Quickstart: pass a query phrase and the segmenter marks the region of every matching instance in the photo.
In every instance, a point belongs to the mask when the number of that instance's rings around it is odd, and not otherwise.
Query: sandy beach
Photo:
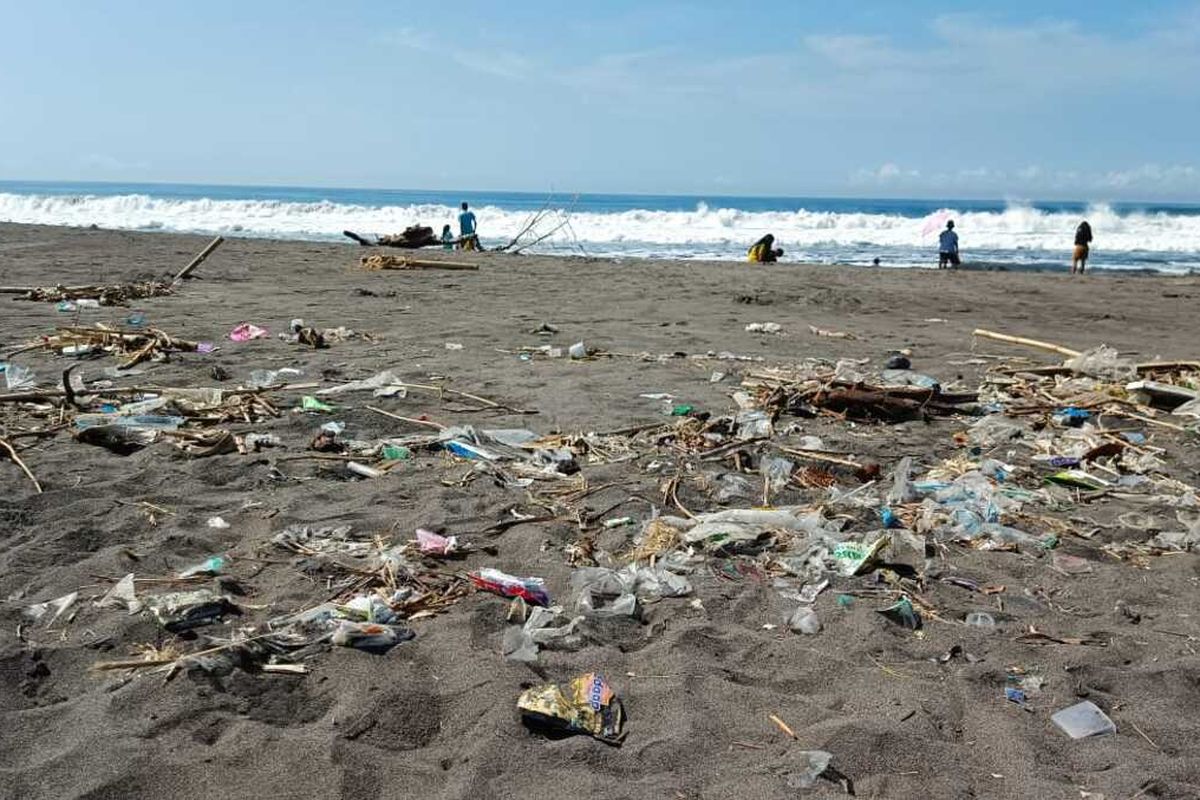
[[[304,659],[308,674],[226,671],[93,670],[95,663],[132,657],[135,644],[198,651],[212,637],[329,601],[338,576],[271,542],[288,525],[352,526],[355,536],[400,542],[422,528],[457,537],[475,550],[439,569],[460,575],[485,566],[544,579],[553,601],[570,607],[574,549],[583,540],[599,555],[623,553],[653,513],[681,514],[662,484],[675,475],[678,504],[693,514],[762,504],[750,498],[721,505],[710,490],[715,473],[736,468],[668,445],[602,464],[577,451],[583,518],[540,504],[546,485],[512,486],[445,452],[420,450],[378,479],[347,475],[343,461],[302,458],[322,422],[344,421],[348,438],[372,441],[430,430],[368,409],[435,423],[569,436],[674,423],[663,408],[686,405],[717,417],[738,410],[732,397],[748,373],[811,359],[867,359],[862,369],[878,369],[891,351],[909,350],[913,369],[972,393],[1002,360],[1058,365],[1054,354],[972,338],[976,327],[1044,340],[1081,351],[1106,343],[1137,362],[1200,359],[1200,277],[915,270],[421,252],[421,258],[470,259],[479,271],[362,271],[359,258],[376,250],[347,245],[229,238],[174,295],[75,312],[0,295],[0,352],[11,352],[67,324],[121,326],[133,310],[176,338],[214,343],[218,349],[142,364],[136,377],[111,378],[112,355],[83,360],[75,371],[85,382],[232,389],[258,370],[298,369],[323,388],[391,371],[409,384],[443,386],[494,402],[413,390],[405,398],[353,393],[322,398],[338,407],[328,416],[292,412],[306,390],[275,393],[279,417],[224,425],[233,433],[275,433],[283,447],[191,459],[165,441],[123,456],[73,439],[67,428],[42,436],[15,436],[56,422],[17,403],[0,404],[0,427],[45,491],[0,453],[0,798],[667,798],[840,798],[986,798],[1086,800],[1200,798],[1200,750],[1192,732],[1200,709],[1196,554],[1118,558],[1102,547],[1144,542],[1152,534],[1119,521],[1135,511],[1174,531],[1176,508],[1116,496],[1036,510],[1063,532],[1053,553],[938,546],[930,560],[892,544],[882,562],[914,569],[931,611],[915,632],[876,613],[895,599],[883,576],[834,576],[813,604],[823,630],[803,636],[784,624],[796,609],[760,558],[710,556],[690,574],[691,595],[645,603],[641,617],[584,621],[577,649],[544,649],[532,665],[504,658],[507,600],[479,591],[407,623],[416,636],[381,655],[329,646]],[[45,286],[145,281],[174,273],[207,243],[207,237],[0,224],[0,285]],[[959,438],[974,419],[956,414],[892,423],[853,422],[822,414],[777,419],[780,441],[816,435],[837,458],[880,466],[883,491],[898,460],[909,455],[920,472],[967,453]],[[148,616],[92,604],[126,573],[162,580],[216,553],[228,559],[220,583],[243,613],[175,637]],[[601,672],[622,700],[628,719],[620,748],[583,736],[552,738],[523,727],[515,702],[525,688]],[[1161,476],[1192,487],[1200,483],[1194,434],[1146,423],[1144,446],[1164,448]],[[1070,740],[1049,717],[1084,699],[1098,704],[1116,724],[1116,734]],[[317,350],[278,339],[291,319],[367,334]],[[40,387],[59,387],[68,357],[36,348],[10,359],[33,370]],[[79,591],[78,603],[54,625],[28,619],[27,606]],[[606,355],[583,360],[520,355],[522,348],[582,343]],[[827,751],[837,772],[799,789],[804,751]],[[771,499],[776,506],[820,506],[828,490],[791,485]],[[849,530],[880,529],[873,509],[840,510]],[[245,321],[268,329],[267,339],[233,343],[228,332]],[[1004,690],[1029,675],[1043,680],[1018,704]],[[993,630],[962,623],[975,610],[994,616]],[[748,323],[779,324],[778,335],[746,332]],[[852,474],[831,470],[845,491],[862,485]],[[1031,492],[1042,485],[1036,469],[1018,479]],[[633,524],[606,529],[602,520],[624,516]],[[513,513],[552,519],[515,525]]]

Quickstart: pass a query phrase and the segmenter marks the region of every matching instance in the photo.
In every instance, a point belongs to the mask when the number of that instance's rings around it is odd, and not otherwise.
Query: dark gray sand
[[[468,465],[429,453],[378,480],[349,480],[317,462],[278,462],[296,481],[271,481],[272,453],[188,459],[162,443],[123,458],[62,434],[45,440],[20,439],[22,457],[46,487],[41,496],[9,460],[0,464],[0,797],[7,798],[748,798],[841,798],[844,788],[825,779],[806,791],[787,786],[802,749],[826,749],[862,798],[1200,798],[1200,672],[1196,555],[1169,555],[1132,563],[1104,555],[1101,544],[1147,537],[1112,521],[1135,506],[1104,500],[1059,513],[1076,528],[1102,527],[1094,540],[1066,536],[1059,550],[1089,560],[1092,572],[1068,577],[1036,554],[949,548],[945,569],[1006,590],[990,597],[931,580],[925,594],[946,621],[928,620],[920,637],[883,620],[872,597],[837,606],[841,577],[815,603],[825,629],[815,637],[789,633],[781,623],[795,607],[759,576],[724,581],[703,568],[692,577],[697,597],[647,605],[644,621],[594,626],[580,651],[545,651],[533,668],[501,658],[506,601],[477,592],[440,615],[412,622],[417,637],[382,656],[339,647],[310,658],[308,676],[94,673],[93,662],[129,657],[132,645],[169,640],[149,618],[92,607],[90,600],[127,572],[161,577],[218,552],[230,556],[229,572],[246,588],[244,623],[316,605],[326,589],[294,568],[296,556],[269,546],[269,538],[290,523],[340,524],[402,540],[424,525],[495,547],[460,564],[545,577],[554,598],[569,600],[566,546],[580,536],[573,521],[518,525],[496,536],[471,536],[527,502],[526,492],[481,479],[457,486]],[[1050,355],[971,338],[979,326],[1086,348],[1104,342],[1144,359],[1200,357],[1200,279],[922,271],[479,256],[480,272],[360,272],[357,246],[230,239],[174,297],[137,301],[152,324],[183,338],[217,342],[221,350],[150,365],[142,380],[170,386],[212,386],[211,365],[226,368],[233,386],[257,368],[299,367],[309,379],[339,382],[389,369],[417,384],[445,378],[448,386],[537,411],[535,415],[469,413],[425,393],[394,400],[347,395],[337,416],[358,439],[374,439],[415,429],[365,410],[365,404],[445,423],[560,431],[610,430],[663,421],[660,405],[638,395],[665,391],[698,408],[727,414],[744,363],[685,360],[520,360],[512,350],[548,341],[526,332],[545,320],[561,330],[549,343],[565,347],[578,340],[616,353],[733,351],[780,365],[811,356],[878,359],[892,349],[911,348],[915,369],[974,386],[982,368],[970,354],[1006,354],[1051,363]],[[179,268],[206,242],[199,237],[0,225],[0,285],[79,284],[153,277]],[[522,728],[514,702],[523,688],[595,670],[604,674],[623,699],[629,719],[625,744],[617,749],[583,736],[551,740]],[[798,422],[832,447],[889,469],[904,454],[926,468],[957,453],[958,420],[853,426],[822,417]],[[346,326],[375,336],[314,351],[275,338],[235,345],[226,334],[244,320],[281,332],[293,316],[319,327]],[[8,350],[69,320],[53,306],[0,298],[0,347]],[[649,459],[583,468],[590,485],[632,480],[586,498],[599,511],[636,491],[658,501],[658,476],[642,471]],[[1117,724],[1117,735],[1072,741],[1051,724],[1050,714],[1085,697],[1101,705]],[[277,432],[290,455],[303,453],[321,419],[290,413],[277,420],[233,429]],[[22,620],[24,606],[80,589],[75,619],[47,630]],[[1168,451],[1168,474],[1196,485],[1196,447],[1168,429],[1146,429]],[[1003,696],[1013,668],[1045,677],[1045,685],[1024,710]],[[32,351],[17,358],[52,386],[66,359]],[[1030,625],[1060,638],[1087,637],[1099,644],[1032,644],[1015,641]],[[989,610],[999,623],[991,634],[958,623],[971,610]],[[696,512],[716,504],[685,481],[679,498]],[[83,311],[84,322],[120,322],[128,310]],[[753,336],[747,322],[780,322],[784,336]],[[599,534],[600,546],[620,550],[628,528]],[[10,407],[0,407],[6,434],[28,423]],[[651,507],[637,500],[612,512],[645,519]],[[110,356],[80,367],[89,380],[115,363]],[[981,660],[936,661],[956,644]],[[853,340],[814,336],[808,326],[855,333]],[[776,502],[810,503],[818,494],[795,489]],[[769,718],[773,713],[796,731],[793,742]],[[1141,614],[1136,624],[1116,607],[1120,600]],[[217,514],[231,523],[226,531],[205,526]],[[170,510],[152,519],[139,500]]]

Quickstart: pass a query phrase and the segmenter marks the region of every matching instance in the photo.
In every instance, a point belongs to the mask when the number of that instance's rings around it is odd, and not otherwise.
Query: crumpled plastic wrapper
[[[517,700],[524,724],[529,728],[550,733],[585,733],[610,744],[619,744],[623,737],[624,711],[620,700],[605,680],[596,673],[588,673],[572,680],[565,691],[555,683],[527,689]]]

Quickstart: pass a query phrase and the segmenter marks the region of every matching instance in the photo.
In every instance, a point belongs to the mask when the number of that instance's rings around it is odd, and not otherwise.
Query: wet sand
[[[1066,576],[1038,554],[949,549],[944,569],[1006,591],[986,597],[932,580],[926,593],[941,614],[917,636],[882,619],[870,597],[839,607],[840,579],[816,601],[823,632],[800,637],[782,624],[793,608],[762,575],[694,574],[695,597],[647,605],[644,621],[594,625],[579,651],[545,651],[533,667],[500,655],[506,602],[474,593],[443,613],[411,623],[417,637],[381,657],[339,647],[309,659],[311,674],[157,675],[91,672],[96,661],[128,657],[131,645],[169,640],[150,619],[81,603],[72,622],[49,629],[23,621],[22,608],[78,589],[87,600],[125,574],[167,575],[214,553],[226,553],[252,620],[310,607],[327,596],[270,537],[291,523],[342,525],[404,539],[421,525],[491,547],[459,564],[544,577],[555,599],[569,598],[566,547],[581,535],[572,521],[516,525],[497,535],[480,532],[530,504],[527,492],[481,479],[459,482],[469,466],[428,453],[377,480],[353,480],[319,462],[279,460],[303,452],[322,419],[288,413],[276,420],[233,428],[279,434],[284,450],[188,460],[163,443],[124,457],[58,436],[20,440],[22,457],[46,488],[40,496],[12,462],[0,458],[0,798],[557,798],[834,798],[844,788],[825,779],[803,793],[787,784],[803,749],[826,749],[862,798],[1192,798],[1200,796],[1200,751],[1193,732],[1200,711],[1196,555],[1162,556],[1137,564],[1110,558],[1099,545],[1146,538],[1113,521],[1133,506],[1104,500],[1058,513],[1073,528],[1102,528],[1094,539],[1067,537],[1060,549],[1089,561],[1091,573]],[[742,370],[811,357],[873,359],[910,348],[914,369],[974,388],[992,353],[1054,363],[1046,354],[971,339],[978,326],[1081,348],[1107,343],[1143,361],[1200,357],[1200,278],[921,271],[791,265],[625,261],[473,254],[480,271],[362,272],[359,246],[230,239],[177,295],[134,302],[153,326],[221,349],[149,365],[139,380],[172,386],[214,386],[214,364],[239,383],[254,369],[300,368],[308,380],[338,383],[389,369],[412,383],[439,383],[536,414],[466,411],[462,403],[416,392],[400,400],[346,395],[336,416],[357,439],[376,439],[415,430],[364,407],[451,424],[529,428],[540,434],[614,430],[664,421],[657,392],[715,414],[729,413]],[[129,281],[173,273],[206,243],[206,237],[1,225],[0,285],[47,285]],[[604,673],[625,702],[628,736],[620,749],[580,736],[553,741],[522,728],[514,702],[524,688],[593,670]],[[957,453],[961,419],[859,426],[821,418],[795,421],[839,452],[889,469],[905,454],[927,468]],[[659,501],[659,453],[626,463],[582,466],[590,487],[621,482],[585,499],[592,512],[642,494],[611,512],[645,520]],[[6,352],[73,319],[50,304],[0,298],[0,347]],[[519,347],[580,342],[618,354],[737,353],[763,362],[633,358],[519,360]],[[1051,724],[1050,714],[1085,697],[1116,721],[1117,735],[1072,741]],[[313,351],[274,338],[296,316],[317,327],[345,326],[373,336]],[[1197,484],[1196,447],[1170,431],[1151,430],[1177,480]],[[1024,710],[1003,696],[1012,669],[1046,678]],[[65,358],[32,351],[16,358],[55,386]],[[272,338],[235,345],[226,336],[241,321],[265,326]],[[719,508],[695,483],[683,483],[678,496],[694,512]],[[1015,640],[1030,628],[1097,644],[1032,644]],[[597,531],[600,549],[620,551],[635,528]],[[956,622],[972,610],[988,610],[999,622],[993,633]],[[82,311],[80,321],[120,323],[129,309]],[[13,408],[0,406],[6,436],[29,422]],[[78,368],[91,381],[116,362],[105,357]],[[783,335],[747,334],[750,322],[779,322]],[[818,494],[796,489],[776,502],[812,503]],[[978,660],[938,660],[957,644]],[[560,330],[549,340],[528,332],[544,321]],[[678,467],[698,476],[706,467],[679,455]],[[773,713],[795,730],[795,742],[768,719]],[[218,514],[232,526],[220,531],[204,523]],[[809,325],[857,337],[816,336]]]

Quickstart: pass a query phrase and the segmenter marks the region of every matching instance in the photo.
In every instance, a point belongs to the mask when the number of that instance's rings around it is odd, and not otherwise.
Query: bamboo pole
[[[977,337],[1029,347],[1057,353],[1070,358],[1079,356],[1081,352],[1055,344],[1038,340],[1004,334],[983,329],[975,329],[972,334]]]
[[[217,236],[198,254],[182,269],[173,277],[173,284],[188,278],[192,272],[206,260],[208,256],[220,246],[224,241],[223,236]]]

